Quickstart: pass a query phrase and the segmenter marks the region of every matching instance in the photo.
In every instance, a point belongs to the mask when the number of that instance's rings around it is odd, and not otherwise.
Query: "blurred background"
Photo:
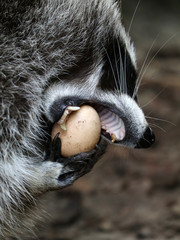
[[[141,239],[164,240],[169,239],[180,240],[180,0],[142,0],[138,4],[138,0],[122,0],[122,11],[123,21],[127,30],[131,24],[130,34],[137,50],[139,72],[143,78],[139,93],[139,101],[156,135],[157,141],[151,149],[143,150],[131,150],[109,146],[107,155],[94,169],[91,173],[80,179],[72,186],[62,191],[49,193],[42,200],[47,218],[41,226],[37,226],[40,230],[38,235],[40,240],[135,240]]]

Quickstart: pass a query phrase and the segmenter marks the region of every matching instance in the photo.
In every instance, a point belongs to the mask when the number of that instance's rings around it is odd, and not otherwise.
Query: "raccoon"
[[[0,155],[0,239],[6,239],[13,237],[20,240],[23,233],[27,233],[33,229],[37,202],[38,198],[45,192],[69,186],[77,179],[90,171],[98,160],[105,152],[108,143],[112,143],[133,148],[143,148],[150,147],[155,139],[153,132],[149,127],[144,115],[137,102],[137,92],[138,88],[136,59],[134,47],[121,22],[120,2],[112,0],[0,0],[0,144],[1,148]],[[54,123],[58,122],[68,109],[68,113],[84,104],[92,105],[99,114],[102,125],[101,137],[99,142],[93,150],[75,155],[67,158],[61,156],[61,142],[58,136],[51,140],[51,131]]]

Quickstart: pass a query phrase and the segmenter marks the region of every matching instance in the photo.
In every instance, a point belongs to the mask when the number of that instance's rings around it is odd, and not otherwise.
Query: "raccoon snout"
[[[147,148],[151,146],[155,141],[155,136],[152,130],[150,129],[152,128],[147,127],[142,137],[137,144],[135,148]]]

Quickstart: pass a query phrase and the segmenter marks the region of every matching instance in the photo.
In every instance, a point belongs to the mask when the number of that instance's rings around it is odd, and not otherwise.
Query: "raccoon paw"
[[[63,167],[61,171],[61,173],[58,178],[60,187],[65,187],[72,184],[75,180],[82,176],[91,171],[91,170],[95,164],[104,153],[107,146],[107,141],[102,137],[99,142],[93,150],[86,152],[85,152],[66,158],[61,155],[61,141],[59,137],[59,134],[57,134],[52,142],[51,147],[50,161],[56,162],[60,163]]]

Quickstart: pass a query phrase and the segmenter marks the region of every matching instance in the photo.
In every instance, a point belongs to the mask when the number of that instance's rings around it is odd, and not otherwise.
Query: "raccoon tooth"
[[[77,111],[81,108],[80,107],[74,106],[67,106],[61,118],[58,122],[59,125],[60,123],[60,127],[64,130],[66,131],[67,129],[65,124],[69,114],[73,111]]]
[[[61,118],[58,122],[61,126],[62,123],[63,125],[65,121],[66,121],[67,117],[70,113],[70,111],[66,108]]]
[[[80,107],[76,106],[68,106],[66,109],[70,111],[76,111],[80,110]]]
[[[79,107],[73,106],[70,106],[66,107],[66,108],[61,118],[58,122],[59,124],[63,124],[66,120],[69,114],[73,111],[77,111],[81,108]]]
[[[107,128],[103,125],[100,127],[104,130],[107,130]]]
[[[114,143],[117,139],[115,135],[116,134],[111,134],[111,142]]]

